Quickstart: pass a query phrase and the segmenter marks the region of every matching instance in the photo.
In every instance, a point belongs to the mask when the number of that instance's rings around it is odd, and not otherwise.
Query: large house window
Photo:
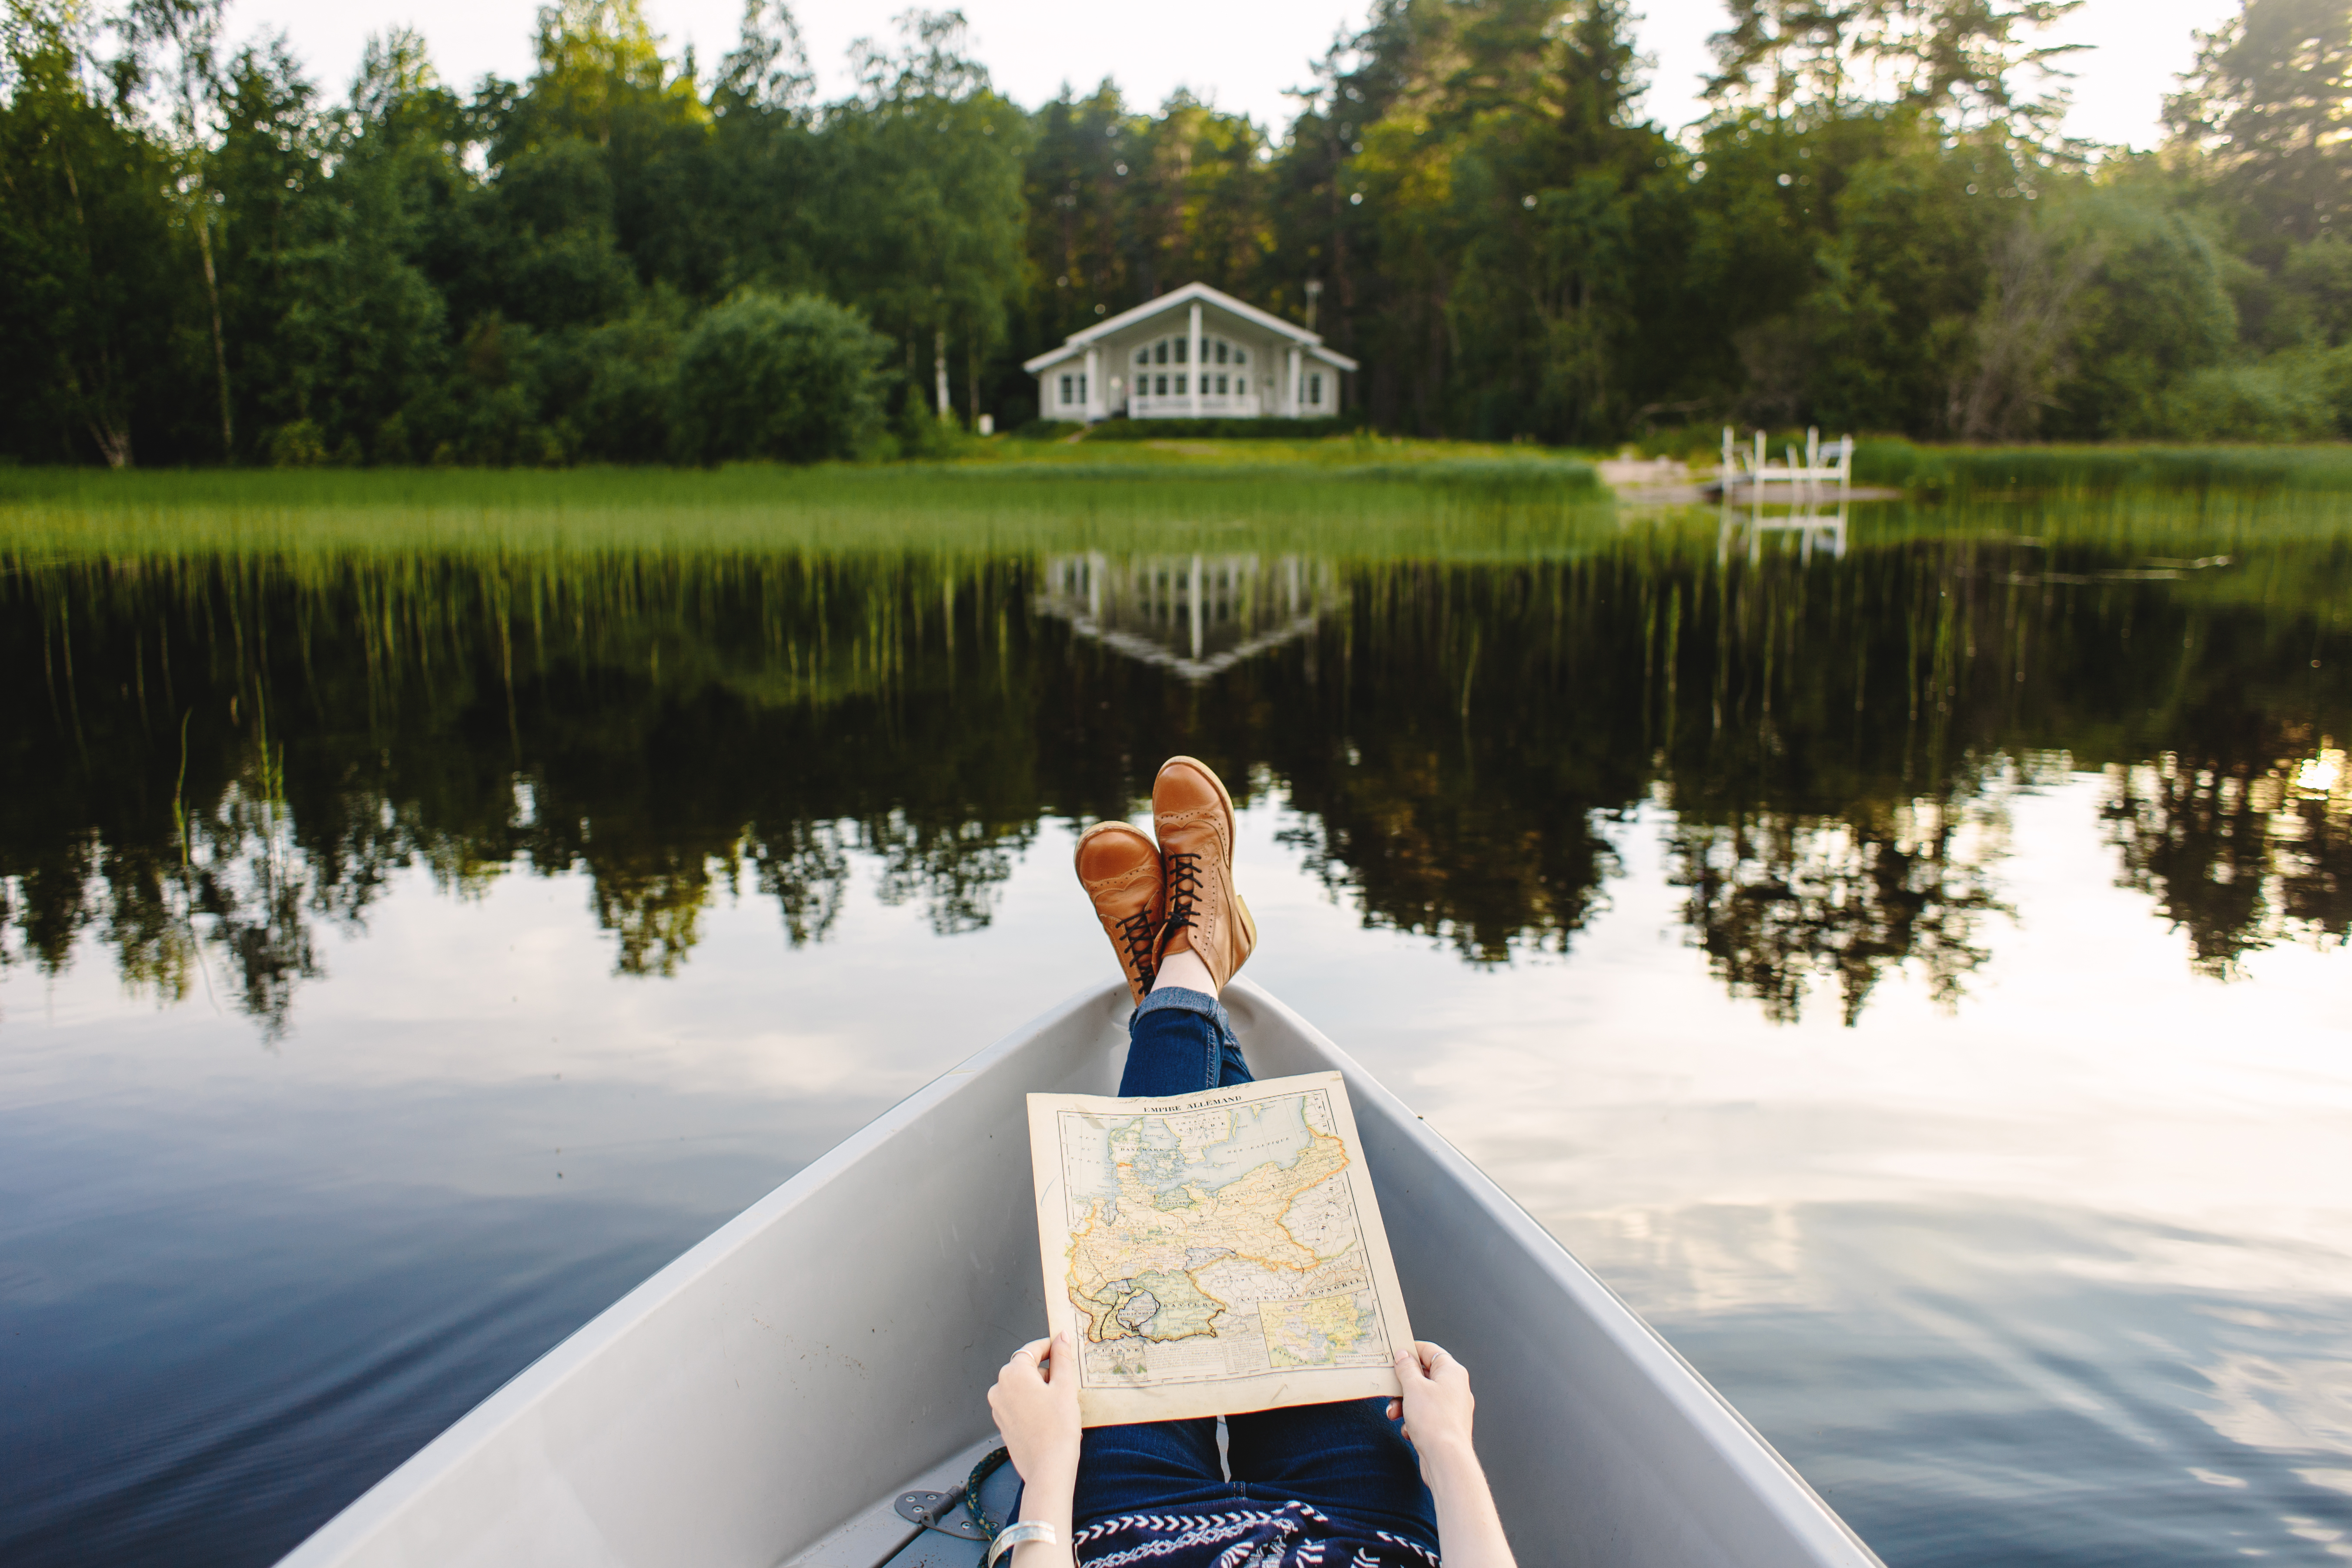
[[[1307,378],[1307,402],[1311,405],[1319,406],[1323,401],[1323,377],[1320,373],[1310,373]]]
[[[1187,364],[1190,353],[1189,335],[1178,335],[1161,339],[1135,350],[1133,363],[1139,365]],[[1202,342],[1202,359],[1203,363],[1241,366],[1249,363],[1248,352],[1237,343],[1203,334]]]
[[[1082,405],[1087,401],[1087,377],[1084,374],[1061,375],[1058,380],[1059,403],[1064,406],[1074,406]]]

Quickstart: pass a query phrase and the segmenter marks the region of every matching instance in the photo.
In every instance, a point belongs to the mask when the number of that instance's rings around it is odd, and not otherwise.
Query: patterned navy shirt
[[[1076,1531],[1072,1544],[1082,1568],[1437,1568],[1439,1558],[1424,1547],[1391,1532],[1334,1521],[1307,1504],[1292,1501],[1275,1507],[1199,1513],[1132,1513],[1093,1521]]]

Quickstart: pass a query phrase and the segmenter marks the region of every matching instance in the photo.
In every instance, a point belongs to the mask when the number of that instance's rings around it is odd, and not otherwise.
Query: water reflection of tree
[[[1292,836],[1328,884],[1360,901],[1369,921],[1438,935],[1473,959],[1498,961],[1520,947],[1562,951],[1602,906],[1620,821],[1646,800],[1672,805],[1669,852],[1693,891],[1685,917],[1726,982],[1782,1019],[1798,1016],[1809,974],[1834,974],[1853,1016],[1886,968],[1916,962],[1948,1001],[1982,957],[1979,918],[1993,909],[1987,838],[1957,826],[1982,784],[1956,661],[1967,639],[1950,635],[1945,562],[1896,556],[1857,564],[1874,580],[1841,584],[1791,558],[1717,566],[1664,550],[1650,556],[1637,538],[1612,555],[1584,562],[1475,569],[1372,568],[1357,574],[1347,621],[1259,682],[1281,679],[1289,690],[1265,703],[1282,717],[1256,739],[1308,815]],[[1319,722],[1298,723],[1296,710],[1312,705]]]
[[[52,971],[62,968],[80,931],[96,924],[126,981],[167,1001],[182,1000],[193,990],[208,945],[226,960],[238,1005],[274,1035],[284,1030],[297,984],[320,974],[312,921],[338,914],[332,878],[319,877],[313,858],[290,846],[281,814],[235,784],[224,792],[215,809],[189,821],[177,843],[86,839],[65,865],[38,868],[20,877],[27,947]]]
[[[1956,1007],[1967,976],[1990,957],[1979,930],[1985,914],[2009,911],[1993,892],[1998,822],[1982,820],[1956,828],[1944,812],[1926,805],[1824,820],[1766,814],[1722,824],[1685,816],[1670,831],[1673,880],[1690,891],[1683,913],[1694,942],[1734,994],[1753,997],[1774,1021],[1794,1021],[1816,976],[1835,984],[1845,1024],[1855,1024],[1879,978],[1895,967],[1916,967],[1939,1005]]]
[[[278,803],[233,787],[204,825],[205,852],[193,860],[185,875],[188,913],[207,922],[209,938],[226,956],[239,986],[239,1005],[275,1033],[285,1029],[296,984],[320,973],[310,916],[315,913],[355,920],[358,904],[337,897],[347,890],[340,861],[294,851],[280,819]]]
[[[709,901],[730,889],[774,901],[786,942],[820,942],[837,926],[855,857],[870,857],[882,898],[915,903],[941,933],[980,926],[1042,819],[1124,814],[1171,751],[1204,755],[1248,794],[1277,786],[1299,812],[1287,835],[1312,869],[1371,923],[1423,933],[1477,963],[1566,949],[1602,907],[1629,813],[1657,807],[1694,941],[1728,986],[1789,1018],[1826,982],[1851,1020],[1887,971],[1910,965],[1948,1003],[1980,962],[1997,899],[1998,802],[2043,752],[2110,771],[2110,830],[2129,878],[2188,930],[2200,966],[2227,974],[2241,953],[2287,935],[2340,941],[2351,928],[2346,784],[2314,787],[2323,752],[2352,726],[2329,595],[2286,576],[2174,582],[2101,574],[2126,553],[2037,552],[2011,542],[1911,538],[1807,565],[1780,552],[1717,563],[1710,543],[1632,529],[1582,559],[1352,564],[1323,575],[1313,630],[1195,683],[1028,613],[1030,563],[927,556],[470,559],[289,565],[233,559],[25,568],[0,584],[0,961],[61,968],[85,932],[110,947],[126,980],[171,998],[207,983],[275,1028],[319,959],[321,923],[362,924],[389,881],[414,867],[461,898],[518,872],[583,873],[623,973],[670,973],[689,958]]]
[[[770,827],[748,847],[759,891],[774,901],[782,916],[788,943],[796,948],[825,939],[840,915],[849,879],[849,864],[837,823],[786,821]]]
[[[135,987],[173,1003],[186,997],[193,986],[197,953],[195,933],[186,915],[192,902],[175,855],[168,859],[154,854],[152,845],[131,844],[108,846],[104,868],[95,881],[104,891],[94,900],[102,912],[105,942],[115,952],[121,975]]]
[[[1610,591],[1598,572],[1400,565],[1359,571],[1343,610],[1311,644],[1250,671],[1235,685],[1230,719],[1204,716],[1204,726],[1247,725],[1225,745],[1267,761],[1303,815],[1286,837],[1328,888],[1360,904],[1367,922],[1429,935],[1475,962],[1501,962],[1517,950],[1561,952],[1605,905],[1604,884],[1619,868],[1608,822],[1645,794],[1647,764],[1637,709],[1612,690],[1622,650],[1585,631],[1584,614],[1605,605]]]
[[[934,932],[946,935],[979,929],[989,923],[996,888],[1009,878],[1017,853],[1034,836],[1034,823],[999,828],[979,820],[950,825],[915,825],[898,814],[871,828],[862,846],[882,856],[878,897],[886,905],[921,901]]]
[[[697,943],[703,910],[723,884],[775,900],[789,942],[822,941],[839,918],[853,848],[877,858],[885,898],[919,902],[941,931],[982,925],[1014,856],[1037,830],[1026,759],[1035,660],[1000,647],[1018,595],[1018,564],[978,571],[906,560],[672,563],[636,559],[543,563],[528,572],[441,562],[293,570],[228,561],[20,573],[5,588],[19,614],[0,618],[0,666],[35,679],[0,700],[11,722],[0,813],[0,911],[14,933],[0,958],[62,969],[81,932],[94,930],[131,984],[173,1000],[213,977],[268,1030],[283,1028],[295,986],[318,972],[318,922],[361,924],[390,879],[416,866],[457,896],[477,896],[514,868],[588,873],[592,907],[625,973],[673,973]],[[971,655],[996,667],[993,679],[968,673]]]
[[[2345,712],[2341,659],[2324,581],[2175,580],[2121,550],[2052,553],[2012,539],[1916,539],[1807,566],[1791,552],[1718,563],[1649,545],[1636,533],[1614,552],[1581,562],[1474,568],[1364,567],[1351,574],[1349,606],[1310,646],[1237,675],[1230,689],[1249,723],[1203,719],[1229,755],[1266,760],[1307,815],[1291,834],[1312,867],[1377,923],[1438,935],[1472,958],[1496,960],[1518,946],[1564,947],[1598,906],[1611,866],[1610,822],[1646,798],[1670,809],[1667,851],[1688,896],[1686,927],[1724,983],[1780,1019],[1797,1016],[1815,979],[1831,983],[1850,1022],[1888,971],[1910,967],[1944,1005],[1954,1005],[1988,953],[1987,917],[2000,915],[2001,800],[2057,757],[2080,767],[2153,755],[2192,736],[2263,761],[2311,752],[2315,719]],[[2237,840],[2272,868],[2263,898],[2304,931],[2345,933],[2346,816],[2305,791],[2291,813],[2248,823]],[[2202,944],[2238,942],[2248,922],[2224,835],[2195,831],[2193,798],[2146,801],[2180,847],[2168,883],[2228,890],[2169,904]],[[2297,714],[2304,742],[2280,742],[2282,716]]]
[[[2103,815],[2124,864],[2124,884],[2151,895],[2161,913],[2188,936],[2196,969],[2223,979],[2240,973],[2245,955],[2289,940],[2341,945],[2352,932],[2352,792],[2344,788],[2342,753],[2310,738],[2283,735],[2263,749],[2263,757],[2168,754],[2148,763],[2110,766]]]

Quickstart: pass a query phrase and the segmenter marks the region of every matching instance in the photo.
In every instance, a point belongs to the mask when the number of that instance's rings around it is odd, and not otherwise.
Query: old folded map
[[[1088,1426],[1219,1415],[1398,1392],[1390,1363],[1412,1337],[1341,1074],[1330,1072],[1252,1083],[1161,1100],[1031,1094],[1028,1103],[1048,1316],[1053,1331],[1069,1332],[1077,1351],[1082,1421]]]

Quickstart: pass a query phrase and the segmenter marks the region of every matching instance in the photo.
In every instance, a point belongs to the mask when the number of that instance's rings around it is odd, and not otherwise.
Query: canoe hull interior
[[[675,1261],[511,1381],[320,1529],[280,1568],[877,1568],[908,1543],[887,1502],[904,1489],[948,1487],[991,1436],[983,1394],[1005,1355],[1043,1324],[1023,1097],[1030,1091],[1113,1093],[1124,1048],[1125,990],[1116,984],[1073,999],[908,1098]],[[1478,1374],[1480,1447],[1522,1562],[1630,1568],[1875,1563],[1874,1556],[1703,1380],[1489,1181],[1327,1039],[1258,987],[1238,980],[1226,995],[1255,1069],[1264,1078],[1336,1068],[1345,1073],[1417,1332],[1449,1345]]]

